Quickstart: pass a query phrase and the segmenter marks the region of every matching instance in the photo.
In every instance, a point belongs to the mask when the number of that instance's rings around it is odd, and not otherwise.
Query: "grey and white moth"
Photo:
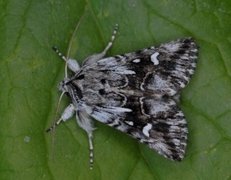
[[[121,55],[117,55],[112,57],[105,57],[106,53],[111,47],[114,40],[118,27],[116,26],[110,41],[103,52],[87,57],[81,67],[74,59],[67,59],[57,48],[53,48],[61,58],[65,60],[71,74],[60,83],[59,88],[61,92],[66,94],[70,97],[71,103],[64,111],[60,119],[50,128],[47,131],[51,130],[62,122],[66,121],[75,115],[78,125],[87,132],[89,140],[90,158],[90,167],[92,167],[93,161],[93,119],[108,125],[125,133],[138,140],[139,142],[147,144],[150,148],[155,150],[160,154],[169,159],[180,161],[184,156],[187,143],[187,136],[188,132],[187,125],[184,114],[177,105],[179,98],[180,92],[188,83],[195,70],[198,51],[198,47],[192,38],[184,38],[169,42],[156,47],[152,47]]]

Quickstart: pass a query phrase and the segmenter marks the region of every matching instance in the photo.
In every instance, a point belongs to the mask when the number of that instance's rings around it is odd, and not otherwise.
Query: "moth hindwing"
[[[89,140],[90,156],[90,167],[92,167],[93,161],[93,145],[92,141],[94,128],[92,123],[93,119],[108,125],[125,133],[143,143],[147,144],[150,148],[155,150],[160,154],[167,158],[179,161],[184,157],[187,141],[188,129],[184,114],[177,105],[179,98],[180,92],[188,83],[195,70],[198,51],[197,46],[192,38],[184,38],[169,42],[156,47],[152,47],[121,55],[117,55],[112,57],[105,57],[106,53],[110,48],[115,38],[118,26],[116,26],[110,41],[104,50],[100,53],[87,57],[80,68],[76,60],[68,59],[59,52],[57,48],[53,48],[66,62],[70,72],[60,84],[59,89],[70,97],[71,103],[64,111],[61,117],[48,131],[53,129],[57,125],[69,119],[75,115],[79,126],[87,132]]]

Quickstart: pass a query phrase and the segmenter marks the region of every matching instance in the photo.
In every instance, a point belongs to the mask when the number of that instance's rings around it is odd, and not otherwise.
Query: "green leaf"
[[[220,1],[202,0],[193,1],[187,0],[166,0],[162,1],[152,0],[143,1],[133,0],[121,0],[115,1],[95,0],[69,0],[65,1],[55,0],[42,1],[32,0],[9,0],[0,2],[0,87],[0,112],[1,116],[0,135],[0,179],[100,179],[104,180],[133,179],[231,179],[231,158],[230,154],[231,144],[231,43],[231,1],[227,0]],[[117,22],[120,26],[119,35],[109,55],[121,54],[187,36],[193,36],[201,48],[196,73],[188,87],[183,91],[181,99],[181,106],[187,118],[189,126],[189,137],[186,158],[181,162],[173,162],[162,157],[153,151],[122,133],[96,122],[98,128],[94,135],[95,153],[95,162],[93,171],[89,170],[88,143],[87,136],[76,124],[74,119],[59,126],[53,134],[45,133],[45,129],[49,127],[56,118],[55,113],[58,100],[60,94],[57,89],[57,84],[64,78],[64,64],[50,48],[56,44],[65,54],[70,49],[70,57],[75,58],[80,62],[87,56],[102,50],[110,38],[113,27]],[[58,117],[67,103],[69,98],[64,98],[58,111]],[[82,16],[82,20],[76,33],[74,29]]]

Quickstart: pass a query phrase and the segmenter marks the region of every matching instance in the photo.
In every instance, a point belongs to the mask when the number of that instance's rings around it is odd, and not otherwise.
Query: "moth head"
[[[69,80],[70,79],[65,79],[59,83],[58,87],[59,91],[63,92],[67,92],[68,91],[67,84]]]

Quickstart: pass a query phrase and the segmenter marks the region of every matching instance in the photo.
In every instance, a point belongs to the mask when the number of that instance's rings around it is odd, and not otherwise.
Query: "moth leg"
[[[118,24],[116,24],[113,31],[111,38],[111,39],[108,43],[107,45],[101,53],[95,54],[88,57],[84,60],[84,64],[88,64],[88,65],[92,63],[94,63],[99,60],[103,58],[106,54],[108,50],[112,47],[114,41],[118,30]]]
[[[105,56],[107,52],[112,46],[116,36],[118,29],[118,24],[116,24],[113,31],[111,38],[111,39],[103,51],[103,52],[100,53],[100,54],[102,57],[101,58]]]
[[[50,132],[51,131],[57,126],[61,123],[66,121],[70,119],[74,114],[76,112],[75,108],[73,104],[70,104],[70,105],[66,107],[59,120],[54,123],[51,127],[46,130],[46,132]]]
[[[78,123],[81,128],[85,130],[88,136],[89,150],[89,161],[90,169],[94,169],[93,168],[94,152],[92,151],[94,150],[93,143],[93,130],[95,130],[94,126],[93,128],[93,124],[92,120],[88,114],[84,111],[77,111],[76,116],[77,123]]]
[[[58,56],[66,62],[68,68],[75,73],[77,73],[79,71],[80,67],[80,66],[76,60],[74,59],[68,58],[62,54],[58,48],[54,46],[53,49],[58,55]]]
[[[89,148],[89,152],[90,162],[90,169],[93,169],[93,162],[94,156],[93,149],[94,151],[93,144],[93,137],[92,133],[88,133]]]

